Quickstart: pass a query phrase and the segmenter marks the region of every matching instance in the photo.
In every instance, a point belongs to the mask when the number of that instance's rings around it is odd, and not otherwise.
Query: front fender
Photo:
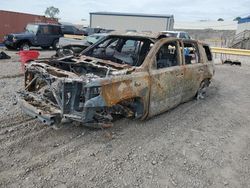
[[[144,113],[143,111],[144,116],[148,112],[150,84],[150,78],[148,72],[144,71],[146,72],[137,72],[132,74],[119,76],[117,77],[112,77],[108,80],[102,81],[101,84],[102,85],[101,90],[101,95],[103,100],[106,105],[106,106],[110,107],[117,104],[130,99],[140,98],[142,102],[144,107]]]

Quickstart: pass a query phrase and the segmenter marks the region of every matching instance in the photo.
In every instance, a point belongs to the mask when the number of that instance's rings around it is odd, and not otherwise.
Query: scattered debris
[[[157,163],[154,159],[152,162],[152,165],[156,165]]]
[[[11,59],[10,55],[9,57],[5,52],[0,52],[0,60],[3,59]]]
[[[225,64],[236,65],[241,66],[241,62],[236,60],[237,61],[233,61],[229,59],[227,60],[226,60],[222,63]]]

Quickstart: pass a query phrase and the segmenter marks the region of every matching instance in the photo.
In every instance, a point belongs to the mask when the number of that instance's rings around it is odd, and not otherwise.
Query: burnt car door
[[[176,40],[170,39],[161,39],[155,45],[156,49],[152,59],[151,65],[152,65],[149,71],[151,79],[151,91],[150,96],[149,115],[147,116],[151,117],[155,115],[163,112],[178,105],[181,101],[182,97],[183,84],[184,70],[182,66],[182,60],[180,52],[180,44],[179,40],[175,39]]]
[[[49,26],[47,25],[39,25],[39,27],[36,37],[37,44],[35,45],[40,46],[50,46],[51,42],[50,43],[50,39],[47,39],[50,37],[48,37],[50,33],[49,28]]]
[[[184,78],[183,83],[184,81],[183,88],[183,93],[182,102],[188,101],[189,100],[195,96],[202,80],[205,70],[206,70],[203,62],[202,61],[201,54],[199,50],[197,42],[193,41],[184,41],[183,44],[182,50],[184,55],[185,63],[184,68],[185,66]]]

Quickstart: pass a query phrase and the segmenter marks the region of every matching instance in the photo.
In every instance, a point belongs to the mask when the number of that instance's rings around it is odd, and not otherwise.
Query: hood
[[[35,35],[35,34],[28,32],[22,32],[20,33],[13,33],[9,34],[17,38],[29,37],[30,36],[31,37]]]
[[[31,66],[28,66],[28,69],[32,69],[36,67],[41,67],[46,72],[52,76],[60,77],[77,78],[91,77],[90,75],[94,76],[94,78],[107,78],[105,77],[124,75],[131,74],[135,69],[135,67],[125,64],[119,64],[108,60],[104,60],[92,57],[82,55],[82,56],[78,57],[74,57],[70,56],[62,58],[56,59],[57,60],[50,59],[46,60],[42,59],[41,60],[37,60],[33,63],[31,63]]]
[[[69,38],[63,37],[62,36],[59,40],[59,44],[61,47],[72,46],[78,46],[87,47],[91,45],[91,44],[86,41],[86,39],[81,40]]]

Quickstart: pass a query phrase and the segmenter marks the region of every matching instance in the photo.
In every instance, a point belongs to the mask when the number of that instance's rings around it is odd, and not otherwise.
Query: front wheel
[[[20,50],[30,50],[30,46],[28,42],[25,42],[20,45]]]
[[[58,39],[54,41],[53,44],[53,49],[55,50],[59,49],[59,40]]]

